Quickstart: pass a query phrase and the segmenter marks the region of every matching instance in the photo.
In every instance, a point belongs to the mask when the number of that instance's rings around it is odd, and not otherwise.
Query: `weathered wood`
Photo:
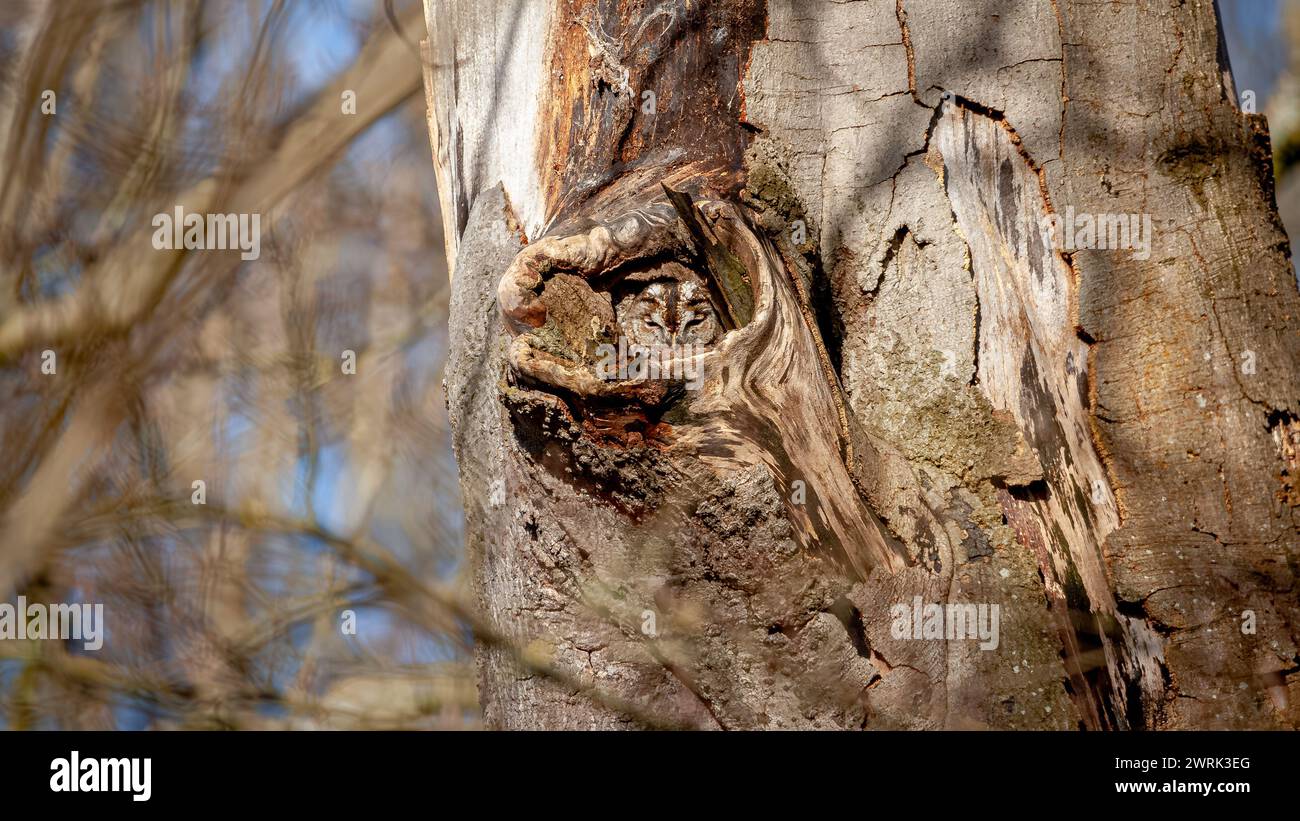
[[[1037,170],[1024,155],[1007,123],[964,107],[957,97],[943,106],[932,140],[943,161],[946,189],[956,221],[968,245],[980,313],[980,345],[976,361],[979,390],[996,410],[1008,412],[1042,462],[1044,487],[1000,495],[999,500],[1021,543],[1036,549],[1052,616],[1067,646],[1065,663],[1079,707],[1094,723],[1103,724],[1104,705],[1125,702],[1127,682],[1134,682],[1147,697],[1156,697],[1163,689],[1160,666],[1162,639],[1145,621],[1120,613],[1102,563],[1101,546],[1119,524],[1114,495],[1091,435],[1088,376],[1089,346],[1075,331],[1074,286],[1069,265],[1041,229],[1052,210],[1042,190]],[[1111,674],[1101,693],[1085,674],[1083,664],[1097,669],[1100,660],[1085,662],[1077,638],[1082,619],[1084,632],[1095,637]]]
[[[635,3],[564,0],[517,4],[427,0],[430,124],[450,247],[457,255],[448,382],[480,604],[512,637],[591,686],[577,693],[525,674],[499,650],[480,651],[480,696],[490,722],[511,727],[619,727],[631,722],[596,691],[634,701],[678,727],[1297,727],[1297,441],[1300,437],[1300,297],[1273,206],[1263,121],[1235,110],[1209,0],[1162,6],[983,0]],[[753,289],[754,314],[690,361],[705,368],[698,391],[671,380],[600,378],[595,350],[620,334],[612,292],[676,267],[724,273],[709,233],[744,272],[717,284],[720,311],[740,280]],[[1071,214],[1151,216],[1149,258],[1124,249],[1063,249],[1043,221]],[[898,605],[998,606],[998,642],[916,638],[894,628]],[[693,231],[666,199],[663,188],[686,192],[705,214]]]
[[[579,401],[581,392],[533,378],[516,388],[484,378],[485,374],[509,375],[511,362],[493,303],[500,270],[520,260],[505,200],[498,192],[476,204],[454,288],[452,366],[448,387],[482,606],[496,624],[555,665],[663,711],[666,722],[739,728],[769,721],[782,726],[861,726],[862,694],[871,670],[836,613],[854,569],[866,573],[872,563],[902,562],[869,529],[877,526],[858,498],[838,450],[828,386],[823,380],[766,383],[775,361],[785,363],[816,355],[794,297],[761,258],[751,258],[760,288],[756,318],[703,358],[736,363],[731,372],[704,364],[705,384],[658,441],[621,441],[616,448],[594,430],[603,409]],[[613,710],[522,674],[501,651],[486,648],[480,653],[481,685],[494,696],[484,704],[490,720],[501,726],[612,727],[627,721]],[[844,495],[792,506],[776,484],[816,472],[832,476]],[[765,668],[775,633],[802,646],[764,681],[737,689],[739,671]],[[787,431],[770,413],[800,405],[831,414],[825,419],[801,416],[823,430]],[[730,223],[733,206],[719,205],[714,217],[719,232],[746,232],[749,255],[767,250],[747,226]],[[797,441],[805,438],[808,449],[781,454],[769,442]],[[879,552],[845,556],[845,549],[863,549],[875,540]],[[646,612],[655,617],[654,636],[640,631]],[[485,451],[477,443],[496,440],[506,447]],[[825,692],[807,704],[796,694]],[[719,405],[746,411],[743,415],[718,412]],[[794,403],[788,391],[812,391]]]
[[[1066,145],[1087,145],[1104,130],[1106,150],[1065,152],[1052,197],[1081,211],[1150,214],[1156,228],[1149,260],[1094,250],[1075,253],[1081,332],[1093,342],[1090,378],[1097,440],[1117,492],[1122,525],[1103,545],[1108,570],[1121,609],[1147,622],[1166,639],[1162,674],[1167,682],[1158,699],[1145,697],[1136,723],[1159,727],[1296,727],[1300,722],[1297,640],[1300,636],[1300,601],[1295,594],[1298,511],[1284,491],[1285,460],[1278,434],[1294,424],[1300,401],[1300,304],[1288,245],[1274,208],[1267,128],[1262,117],[1239,112],[1219,61],[1219,38],[1210,2],[1157,10],[1126,6],[1109,27],[1092,26],[1080,7],[1062,12],[1068,30],[1066,92],[1070,99],[1062,136]],[[1118,48],[1119,30],[1149,31],[1153,46],[1135,51]],[[1247,610],[1258,620],[1255,634],[1242,631]]]

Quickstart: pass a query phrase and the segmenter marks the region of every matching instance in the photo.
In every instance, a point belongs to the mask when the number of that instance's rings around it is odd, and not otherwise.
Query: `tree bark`
[[[426,0],[426,93],[453,288],[447,381],[478,607],[520,653],[494,642],[477,653],[485,717],[497,727],[1140,728],[1300,726],[1297,507],[1300,503],[1300,296],[1274,201],[1266,121],[1238,109],[1212,3],[950,0],[501,1]],[[617,296],[672,269],[704,280],[726,334],[708,348],[664,357],[668,377],[602,378],[599,358],[622,338]],[[1063,240],[1079,216],[1137,218],[1128,249]],[[998,614],[991,635],[951,621]],[[927,632],[936,604],[949,632]]]

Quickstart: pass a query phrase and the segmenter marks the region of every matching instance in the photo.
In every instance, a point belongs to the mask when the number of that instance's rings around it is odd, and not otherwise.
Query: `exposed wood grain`
[[[1265,123],[1234,109],[1210,0],[1170,4],[973,0],[644,3],[565,0],[473,11],[457,0],[429,0],[431,132],[455,243],[496,236],[492,252],[477,251],[453,315],[452,409],[482,602],[563,667],[695,727],[1297,727],[1300,701],[1296,440],[1300,439],[1300,296],[1272,201]],[[702,390],[595,379],[582,320],[609,328],[606,288],[664,262],[710,268],[659,190],[688,191],[754,288],[754,315],[707,352]],[[506,726],[629,726],[616,712],[523,675],[502,656],[484,651],[479,692],[490,721]],[[1042,218],[1074,212],[1149,215],[1155,227],[1149,259],[1121,250],[1054,250],[1041,234]],[[890,629],[895,606],[911,602],[997,605],[1003,615],[996,649],[958,640],[917,640]],[[499,100],[513,101],[508,119],[490,115]],[[1240,630],[1247,610],[1258,619],[1255,634]],[[808,502],[793,502],[796,480],[806,483]],[[639,619],[658,617],[653,637]]]
[[[1092,440],[1088,387],[1089,347],[1075,332],[1076,297],[1070,268],[1041,229],[1052,208],[1044,199],[1037,172],[1019,152],[1015,136],[1003,122],[962,107],[955,101],[943,107],[933,140],[943,158],[946,189],[958,225],[968,244],[980,309],[979,388],[994,408],[1008,412],[1042,462],[1045,489],[1002,497],[1002,507],[1015,522],[1021,542],[1042,547],[1040,563],[1047,595],[1057,614],[1071,607],[1095,621],[1091,634],[1099,637],[1111,671],[1107,686],[1086,709],[1100,720],[1101,704],[1124,704],[1128,682],[1138,683],[1149,698],[1157,698],[1164,686],[1161,674],[1163,639],[1145,621],[1120,614],[1102,561],[1101,546],[1120,524],[1113,491]],[[1078,657],[1075,639],[1068,635],[1067,667]]]

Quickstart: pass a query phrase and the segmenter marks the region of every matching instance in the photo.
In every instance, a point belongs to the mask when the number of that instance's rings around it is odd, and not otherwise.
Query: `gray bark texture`
[[[646,0],[426,0],[426,92],[453,281],[447,390],[461,475],[476,603],[500,637],[479,649],[480,697],[490,724],[506,728],[1294,728],[1300,725],[1300,519],[1300,295],[1275,204],[1266,120],[1238,110],[1212,1],[1083,3],[1072,0]],[[698,360],[705,377],[695,389],[592,377],[596,344],[616,340],[615,294],[671,264],[692,268],[711,283],[730,331]],[[1147,248],[1063,247],[1042,226],[1081,215],[1148,218]],[[898,628],[925,605],[951,606],[943,614],[998,612],[996,642]]]

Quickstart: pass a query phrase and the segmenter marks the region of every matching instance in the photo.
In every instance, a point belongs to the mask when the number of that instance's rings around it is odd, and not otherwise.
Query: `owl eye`
[[[643,321],[646,328],[652,328],[656,327],[656,323],[652,318],[647,317]]]

